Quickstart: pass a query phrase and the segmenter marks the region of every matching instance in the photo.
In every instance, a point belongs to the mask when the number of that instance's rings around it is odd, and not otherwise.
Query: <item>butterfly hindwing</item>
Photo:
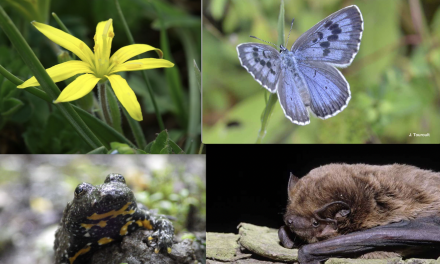
[[[237,46],[237,50],[239,58],[241,64],[254,78],[261,85],[272,93],[276,92],[276,84],[278,81],[280,73],[280,58],[279,51],[267,45],[254,43],[245,43]]]
[[[306,125],[310,123],[308,111],[302,99],[297,86],[294,80],[293,72],[289,69],[284,69],[281,74],[277,89],[278,97],[282,108],[286,117],[292,122],[299,125]]]
[[[357,6],[349,6],[334,13],[321,21],[299,37],[290,50],[294,53],[297,60],[325,62],[338,67],[347,67],[353,60],[359,49],[361,39],[363,30],[363,19],[360,11]]]
[[[324,119],[331,117],[342,111],[347,105],[351,97],[349,84],[339,70],[332,66],[324,63],[314,62],[299,62],[299,69],[303,76],[307,86],[310,96],[310,107],[313,113],[319,118]]]

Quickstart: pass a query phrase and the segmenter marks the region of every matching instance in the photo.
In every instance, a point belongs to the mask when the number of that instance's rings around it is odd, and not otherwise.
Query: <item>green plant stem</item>
[[[142,75],[145,82],[153,105],[160,130],[161,131],[165,130],[165,127],[158,107],[156,101],[155,96],[152,89],[148,78],[146,75],[145,71],[142,71]],[[135,42],[124,16],[119,4],[119,0],[115,0],[115,5],[119,16],[121,20],[128,39],[131,44],[135,44]],[[141,59],[141,57],[137,55],[137,59]],[[161,54],[157,52],[159,55]],[[143,147],[139,147],[142,148],[143,150]]]
[[[111,88],[112,87],[106,86],[106,93],[107,101],[110,112],[112,123],[112,127],[118,131],[118,132],[123,133],[122,131],[121,118],[121,113],[119,105],[116,97]]]
[[[120,133],[105,123],[101,120],[92,115],[86,111],[78,107],[73,105],[74,109],[86,124],[101,140],[106,148],[109,149],[111,142],[118,142],[125,143],[134,148],[136,147],[133,143],[126,138]],[[24,89],[24,91],[29,92],[33,94],[43,100],[51,104],[53,100],[43,91],[37,88],[33,87],[29,87]],[[12,74],[0,65],[0,73],[4,76],[15,85],[19,85],[24,82]]]
[[[182,41],[187,59],[187,63],[189,83],[189,111],[187,131],[187,138],[185,145],[185,153],[191,154],[196,153],[196,148],[198,144],[201,141],[199,136],[200,132],[200,125],[201,121],[200,117],[201,113],[201,94],[198,88],[198,82],[195,70],[188,70],[194,67],[193,59],[195,59],[197,55],[193,44],[190,37],[191,35],[189,30],[185,29],[182,29],[178,31],[179,36]],[[194,140],[194,144],[192,144],[190,149],[190,142]]]
[[[146,147],[147,143],[141,127],[140,128],[139,122],[133,119],[124,108],[122,108],[123,110],[124,115],[126,118],[131,128],[132,132],[137,144],[138,148],[143,149]]]
[[[48,74],[45,69],[23,37],[0,5],[0,25],[26,64],[30,69],[40,84],[42,88],[52,100],[58,97],[60,91]],[[59,108],[63,115],[78,133],[86,142],[91,148],[95,149],[103,145],[94,133],[87,126],[69,103],[61,103],[55,105]]]
[[[276,93],[274,94],[270,94],[269,99],[266,105],[265,109],[263,113],[261,122],[262,122],[261,128],[260,128],[256,142],[257,144],[262,143],[262,141],[264,137],[266,134],[266,129],[273,111],[273,109],[276,103],[278,98]]]
[[[54,11],[53,13],[52,11],[52,15],[61,28],[62,30],[71,35],[73,35],[64,24],[59,18]],[[75,61],[76,57],[76,56],[73,52],[72,54],[72,57]]]
[[[261,125],[256,142],[257,144],[261,143],[263,139],[266,134],[266,130],[275,105],[278,99],[276,92],[275,94],[270,94],[269,100],[267,101],[266,106],[262,115]],[[284,2],[285,1],[281,0],[280,11],[278,21],[278,45],[284,45]]]
[[[102,110],[105,122],[110,126],[112,126],[112,121],[109,110],[107,97],[106,92],[106,84],[105,82],[103,83],[98,83],[98,88],[99,98],[101,109]]]
[[[204,145],[203,143],[200,144],[199,153],[197,154],[202,154]]]

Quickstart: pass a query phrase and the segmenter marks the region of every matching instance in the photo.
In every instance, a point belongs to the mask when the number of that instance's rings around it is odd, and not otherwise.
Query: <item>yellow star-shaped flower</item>
[[[133,71],[174,66],[172,62],[162,59],[149,58],[127,61],[131,58],[147,51],[156,50],[163,56],[160,50],[148,45],[142,44],[136,44],[123,47],[118,50],[110,58],[111,44],[114,34],[112,23],[112,19],[98,23],[94,39],[95,43],[94,54],[85,43],[77,38],[60,30],[45,24],[34,22],[31,23],[42,33],[52,41],[77,55],[81,60],[73,60],[59,64],[47,69],[47,72],[54,82],[60,82],[78,74],[84,74],[77,78],[64,89],[54,103],[67,102],[76,100],[86,95],[95,87],[98,82],[103,82],[109,80],[117,98],[134,120],[142,121],[142,114],[140,105],[133,91],[128,85],[125,79],[114,73],[125,71]],[[20,85],[16,87],[23,88],[40,85],[34,76]]]

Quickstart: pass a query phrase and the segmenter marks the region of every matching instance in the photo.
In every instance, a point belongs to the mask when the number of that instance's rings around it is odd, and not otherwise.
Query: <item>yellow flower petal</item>
[[[62,92],[56,100],[55,103],[63,102],[67,102],[71,101],[76,100],[86,95],[93,89],[100,79],[91,74],[85,74],[81,76],[80,76],[67,86]]]
[[[160,58],[163,58],[163,54],[161,50],[148,45],[142,44],[134,44],[132,45],[126,46],[121,48],[117,51],[111,56],[110,60],[114,65],[121,64],[125,62],[133,57],[148,51],[155,50],[159,51],[161,55],[160,54]]]
[[[60,30],[45,24],[39,23],[35,21],[31,23],[42,33],[51,40],[61,46],[77,55],[80,59],[89,64],[93,66],[93,60],[94,56],[92,52],[88,46],[84,42],[73,36]]]
[[[131,88],[130,88],[125,79],[124,79],[119,75],[109,75],[111,76],[106,76],[110,82],[114,92],[118,99],[127,111],[132,118],[138,121],[142,121],[142,114],[140,106],[135,94]]]
[[[47,72],[54,82],[59,82],[67,79],[77,74],[84,73],[92,73],[91,69],[90,69],[88,64],[82,61],[72,60],[73,61],[68,61],[54,66],[50,68],[46,69]],[[32,77],[16,88],[26,88],[32,86],[38,86],[40,85],[36,78]]]
[[[112,41],[114,34],[112,22],[112,19],[106,20],[108,21],[99,22],[96,28],[96,32],[94,38],[95,44],[94,48],[95,56],[95,63],[97,68],[104,67],[104,68],[108,67],[109,63],[110,54]]]
[[[112,69],[111,74],[118,72],[125,71],[133,71],[149,69],[160,68],[165,68],[172,67],[175,65],[174,64],[167,60],[162,59],[148,58],[144,58],[146,59],[135,60],[129,61],[125,63],[118,65]]]

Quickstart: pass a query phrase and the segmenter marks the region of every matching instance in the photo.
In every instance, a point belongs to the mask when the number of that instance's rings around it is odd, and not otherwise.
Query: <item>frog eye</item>
[[[120,174],[116,173],[112,173],[108,175],[105,180],[104,183],[115,182],[120,182],[125,184],[126,182],[125,183],[125,178]]]
[[[312,219],[312,226],[314,227],[318,227],[319,225],[319,223],[314,219]]]
[[[85,194],[86,192],[87,194],[87,191],[91,185],[87,183],[82,183],[78,185],[75,190],[74,193],[75,198],[77,198]]]

